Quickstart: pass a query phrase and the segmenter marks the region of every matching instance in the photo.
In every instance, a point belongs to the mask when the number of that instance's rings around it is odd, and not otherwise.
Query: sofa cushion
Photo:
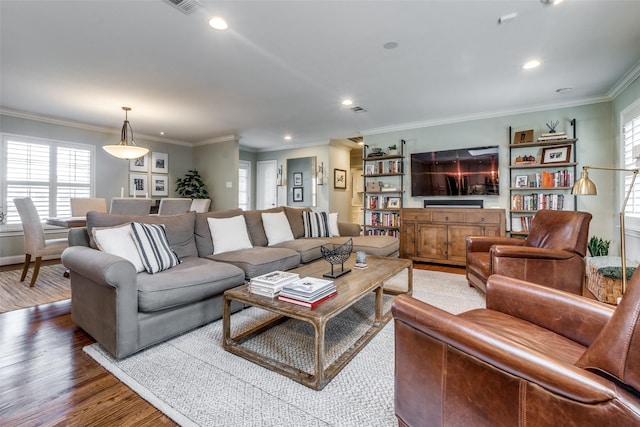
[[[153,312],[200,301],[221,294],[226,290],[244,283],[244,271],[230,264],[218,263],[207,259],[194,257],[186,259],[183,263],[173,268],[154,275],[139,274],[137,278],[138,298],[138,309],[142,312]]]
[[[163,224],[145,224],[133,222],[131,225],[133,239],[146,271],[151,274],[154,274],[174,267],[181,262],[170,246],[166,234],[165,229]]]
[[[131,262],[134,266],[137,272],[146,271],[136,245],[131,234],[131,224],[127,223],[123,225],[114,227],[93,227],[92,231],[92,235],[97,245],[98,249],[104,252],[124,258]]]
[[[143,216],[112,214],[93,211],[87,213],[87,229],[90,240],[90,246],[97,250],[97,246],[92,236],[92,231],[93,227],[111,227],[134,222],[149,224],[164,224],[167,238],[171,247],[180,259],[187,257],[194,257],[198,256],[194,235],[195,220],[196,216],[195,212],[189,212],[184,214],[174,215],[149,215]]]
[[[277,270],[285,271],[300,266],[300,256],[298,252],[285,248],[253,246],[253,248],[219,254],[211,255],[207,257],[216,261],[228,263],[232,264],[244,270],[246,278],[248,279]]]
[[[304,226],[302,217],[302,213],[307,211],[311,211],[311,209],[307,207],[303,208],[299,208],[284,206],[284,211],[287,216],[294,238],[296,239],[304,237]]]
[[[274,247],[291,249],[299,253],[301,264],[309,263],[322,257],[320,247],[325,244],[329,243],[329,241],[321,238],[313,238],[309,239],[305,238],[300,238],[290,241],[281,243],[275,246]]]
[[[326,212],[303,212],[304,236],[307,237],[329,237],[328,216]]]
[[[344,244],[349,238],[353,238],[353,252],[362,251],[366,252],[368,255],[381,256],[398,256],[399,252],[399,239],[389,236],[356,236],[352,237],[344,236],[339,237],[331,237],[324,239],[331,243],[336,244]]]
[[[264,228],[262,220],[262,213],[274,213],[283,211],[282,206],[265,210],[255,210],[243,211],[245,218],[249,235],[253,246],[268,246],[268,240]]]
[[[252,247],[247,231],[245,220],[243,214],[228,218],[207,218],[213,241],[214,254],[235,251]]]
[[[238,208],[224,211],[206,212],[196,214],[195,223],[195,242],[197,249],[198,256],[203,257],[213,254],[214,249],[213,246],[213,242],[207,218],[228,218],[242,214],[243,210]]]
[[[269,213],[263,212],[261,215],[265,232],[268,242],[268,246],[272,246],[280,243],[294,240],[294,238],[286,215],[283,211],[275,213]]]

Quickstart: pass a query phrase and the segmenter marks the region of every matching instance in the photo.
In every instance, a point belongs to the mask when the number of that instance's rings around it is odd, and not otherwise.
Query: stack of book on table
[[[307,307],[312,308],[337,294],[337,290],[334,281],[310,277],[306,277],[284,285],[278,297],[279,300]]]
[[[299,279],[299,275],[300,274],[282,271],[275,271],[263,275],[252,278],[249,283],[249,292],[255,294],[274,298],[282,289],[285,285]]]

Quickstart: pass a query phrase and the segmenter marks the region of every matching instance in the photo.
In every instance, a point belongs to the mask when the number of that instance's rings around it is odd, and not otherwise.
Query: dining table
[[[77,217],[50,217],[45,219],[45,224],[66,228],[71,228],[82,227],[86,226],[86,216],[79,216]],[[64,277],[69,277],[69,270],[65,268]]]

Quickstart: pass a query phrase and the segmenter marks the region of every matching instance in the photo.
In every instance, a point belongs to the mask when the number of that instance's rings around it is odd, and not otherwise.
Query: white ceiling
[[[567,0],[556,6],[544,6],[539,0],[411,1],[242,1],[202,1],[203,6],[187,16],[162,0],[25,1],[0,0],[1,78],[0,107],[5,111],[24,112],[118,130],[125,116],[120,106],[132,106],[129,117],[135,133],[153,136],[195,144],[230,135],[239,135],[241,146],[261,150],[322,143],[374,131],[424,123],[434,123],[552,105],[578,104],[608,97],[640,68],[640,1],[591,0]],[[226,32],[215,31],[206,24],[211,15],[223,15],[231,26]],[[357,114],[340,103],[345,96],[369,111]],[[527,71],[520,69],[525,60],[536,57],[544,62],[540,68]],[[498,25],[498,17],[517,11],[517,18]],[[556,94],[556,88],[573,87],[570,94]],[[392,50],[382,48],[389,40],[400,44]],[[294,136],[290,142],[283,139],[285,133]]]

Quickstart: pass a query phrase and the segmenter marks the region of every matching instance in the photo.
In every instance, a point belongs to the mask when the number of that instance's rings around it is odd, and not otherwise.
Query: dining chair
[[[114,198],[111,199],[111,203],[109,213],[115,214],[138,215],[149,215],[150,213],[153,200],[148,198]]]
[[[192,199],[188,198],[161,198],[160,201],[158,211],[158,215],[173,215],[180,214],[188,212],[191,208],[192,203]]]
[[[104,212],[108,212],[106,198],[70,198],[71,212],[72,217],[79,217],[86,216],[86,213],[90,211]]]
[[[34,203],[28,196],[23,198],[14,198],[13,201],[16,207],[20,217],[24,233],[25,243],[25,260],[21,277],[20,282],[24,281],[26,277],[32,257],[35,257],[35,266],[29,287],[33,287],[36,281],[39,271],[41,265],[42,257],[46,255],[60,255],[64,249],[68,247],[68,238],[48,239],[45,238],[44,228]]]
[[[208,212],[210,207],[211,201],[211,199],[193,199],[192,202],[191,206],[189,210],[192,211],[196,211],[197,213]]]

